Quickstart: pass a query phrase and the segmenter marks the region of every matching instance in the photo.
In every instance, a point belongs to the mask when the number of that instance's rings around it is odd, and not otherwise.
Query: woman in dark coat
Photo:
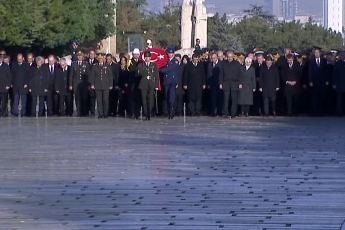
[[[273,116],[276,116],[276,105],[277,91],[279,90],[280,84],[279,72],[277,67],[273,63],[273,59],[270,55],[266,59],[266,65],[261,69],[259,81],[259,89],[262,93],[263,94],[264,106],[264,112],[265,116],[269,116],[269,103],[271,103],[271,105]]]
[[[31,112],[33,117],[36,117],[36,112],[37,98],[39,102],[39,109],[38,116],[41,117],[44,115],[44,100],[46,95],[48,91],[49,77],[49,69],[45,66],[44,65],[44,61],[43,57],[39,56],[37,58],[36,56],[36,61],[37,67],[32,68],[32,74],[31,78],[29,82],[29,92],[31,92],[32,96],[32,110]]]
[[[239,88],[239,95],[238,104],[241,105],[241,115],[244,116],[244,114],[247,118],[249,115],[249,110],[251,105],[253,105],[253,92],[255,92],[256,88],[256,86],[255,67],[252,66],[252,59],[247,57],[245,60],[245,64],[242,68],[242,75],[240,76],[239,83],[240,83]]]
[[[122,97],[120,97],[121,101],[119,107],[119,113],[123,116],[127,115],[126,113],[132,114],[132,111],[130,111],[130,92],[131,92],[130,88],[133,84],[133,80],[130,78],[130,74],[129,70],[127,66],[127,58],[123,55],[120,59],[119,63],[120,67],[119,74],[119,80],[118,85],[121,92]]]
[[[184,71],[186,66],[190,61],[189,57],[186,55],[184,55],[181,60],[180,65],[180,71],[178,79],[178,86],[176,92],[177,96],[176,105],[177,106],[176,111],[176,115],[179,116],[183,115],[183,111],[184,103],[186,102],[185,91],[183,87],[183,81]]]

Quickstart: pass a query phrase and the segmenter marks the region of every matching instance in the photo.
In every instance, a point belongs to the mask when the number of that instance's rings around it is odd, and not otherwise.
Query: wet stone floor
[[[206,117],[168,120],[156,117],[149,121],[114,118],[103,120],[90,118],[0,118],[0,230],[89,230],[93,229],[108,230],[166,230],[212,230],[216,229],[239,230],[265,230],[282,229],[311,230],[340,230],[345,220],[345,118],[258,118],[240,118],[232,120]]]

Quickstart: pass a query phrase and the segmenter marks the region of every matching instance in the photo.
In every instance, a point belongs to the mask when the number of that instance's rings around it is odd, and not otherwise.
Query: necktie
[[[317,59],[317,65],[320,66],[320,61],[321,60]]]
[[[289,64],[289,68],[291,69],[292,68],[292,64]]]
[[[216,65],[215,62],[214,64],[213,62],[213,69]]]
[[[78,63],[79,67],[81,64],[80,60]]]
[[[54,67],[50,66],[50,73],[53,73],[53,68]]]

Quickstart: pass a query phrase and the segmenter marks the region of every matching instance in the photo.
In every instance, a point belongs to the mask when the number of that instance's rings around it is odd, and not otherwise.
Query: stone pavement
[[[110,230],[146,229],[201,230],[226,229],[237,230],[291,229],[302,230],[340,230],[345,219],[345,118],[255,118],[230,120],[203,117],[190,119],[177,118],[172,121],[155,117],[149,122],[118,118],[103,120],[88,118],[0,118],[0,230],[89,230],[93,229]]]

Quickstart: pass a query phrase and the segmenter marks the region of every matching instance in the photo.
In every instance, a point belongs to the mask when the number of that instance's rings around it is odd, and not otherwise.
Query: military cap
[[[175,51],[173,47],[168,47],[166,51],[168,53],[174,53]]]
[[[101,59],[105,58],[104,57],[102,54],[98,54],[97,57],[98,60]]]
[[[254,53],[256,57],[257,56],[264,55],[264,51],[259,50]]]
[[[77,52],[77,56],[83,56],[85,54],[80,50]]]
[[[145,51],[144,53],[144,57],[151,57],[151,52],[149,51]]]
[[[238,53],[238,58],[243,59],[245,58],[245,54],[241,53],[239,55]]]
[[[265,59],[267,61],[273,61],[273,59],[272,55],[267,55]]]
[[[76,40],[72,40],[72,42],[70,43],[74,44],[79,45],[79,42]]]

